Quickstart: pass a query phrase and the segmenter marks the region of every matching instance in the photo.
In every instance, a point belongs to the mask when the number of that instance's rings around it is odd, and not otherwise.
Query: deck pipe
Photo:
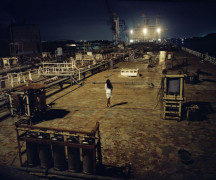
[[[53,158],[52,160],[51,146],[52,145],[48,144],[39,143],[38,146],[38,150],[40,162],[41,168],[46,169],[50,168],[52,166]],[[41,133],[38,137],[38,138],[45,139],[50,139],[50,135],[46,133]]]
[[[83,173],[90,174],[92,174],[94,171],[93,166],[94,168],[94,163],[93,150],[91,149],[87,149],[83,148],[82,151],[83,167]],[[91,138],[87,138],[89,137],[83,139],[85,140],[82,140],[82,144],[87,145],[91,145],[95,143],[95,140]]]
[[[74,147],[67,146],[69,147],[67,147],[68,155],[68,167],[69,171],[74,172],[80,172],[81,170],[80,152],[80,148]],[[67,137],[67,142],[72,143],[79,144],[79,136],[72,136],[68,138]]]
[[[66,169],[66,160],[65,147],[63,146],[58,145],[54,144],[52,144],[52,149],[54,164],[54,169],[57,170],[61,171]],[[51,138],[54,141],[58,141],[62,142],[64,141],[64,137],[61,135],[55,135],[55,136]]]
[[[40,163],[38,152],[37,143],[35,142],[30,142],[26,141],[26,145],[27,159],[27,163],[29,167],[31,167],[39,165]],[[33,138],[37,138],[38,134],[37,133],[28,131],[26,137]]]

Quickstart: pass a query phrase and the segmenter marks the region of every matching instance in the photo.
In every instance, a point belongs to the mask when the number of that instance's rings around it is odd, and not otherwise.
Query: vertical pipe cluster
[[[26,125],[26,119],[23,119],[15,123],[17,134],[17,138],[19,151],[20,165],[22,166],[26,166],[26,164],[23,160],[23,155],[26,155],[27,161],[27,167],[39,167],[46,170],[52,168],[58,171],[66,171],[76,173],[82,172],[86,174],[92,174],[96,173],[96,163],[102,164],[102,157],[100,147],[100,141],[99,124],[98,122],[91,132],[81,131],[76,131],[64,129],[52,128],[39,127]],[[24,152],[20,145],[20,141],[24,141],[26,144],[26,148]]]

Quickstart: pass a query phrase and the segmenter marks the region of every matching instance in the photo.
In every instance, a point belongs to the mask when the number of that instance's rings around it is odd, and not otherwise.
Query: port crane
[[[123,40],[125,35],[124,33],[127,29],[127,26],[124,20],[123,19],[119,19],[119,16],[118,18],[116,11],[115,13],[111,6],[109,0],[106,0],[106,5],[109,15],[109,19],[108,24],[111,25],[110,29],[112,30],[113,38],[114,43],[117,44],[119,43],[119,41]]]

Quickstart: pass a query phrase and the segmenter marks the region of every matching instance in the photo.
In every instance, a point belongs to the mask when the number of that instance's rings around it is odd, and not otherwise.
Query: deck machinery
[[[100,140],[99,123],[97,122],[94,128],[90,131],[80,131],[68,129],[54,128],[48,127],[32,126],[26,125],[26,119],[22,119],[15,123],[17,135],[18,149],[19,154],[20,166],[34,168],[45,169],[49,169],[55,171],[64,171],[68,170],[72,173],[76,173],[81,172],[91,174],[96,173],[96,163],[102,164],[102,159],[100,145]],[[20,146],[22,141],[26,146]]]
[[[173,65],[174,59],[174,52],[167,52],[166,61],[166,67],[167,69],[171,69],[175,66]]]
[[[163,75],[162,81],[163,91],[163,119],[167,119],[168,120],[172,119],[180,121],[181,119],[182,107],[182,103],[184,100],[184,79],[185,75],[180,71],[178,72],[170,70],[168,71],[166,71]]]
[[[8,92],[10,104],[10,107],[9,107],[11,115],[14,116],[17,114],[22,117],[27,117],[29,118],[33,116],[37,113],[40,112],[45,111],[47,107],[46,103],[45,90],[45,85],[41,84],[30,84],[27,86],[22,86],[15,88],[13,88],[9,91]],[[32,123],[30,120],[30,124]]]

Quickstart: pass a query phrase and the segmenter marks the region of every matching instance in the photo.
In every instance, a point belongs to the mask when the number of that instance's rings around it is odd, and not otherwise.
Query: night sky
[[[0,24],[6,24],[15,23],[38,24],[40,27],[42,39],[43,40],[112,40],[112,33],[108,24],[109,16],[105,0],[27,0],[0,0]],[[157,16],[160,16],[160,23],[162,28],[166,29],[163,36],[169,38],[177,37],[184,38],[182,37],[203,36],[209,33],[216,33],[216,4],[213,0],[197,1],[193,0],[183,1],[178,0],[156,1],[134,0],[110,0],[111,8],[116,12],[120,19],[125,20],[129,30],[131,29],[139,24],[143,25],[143,19],[140,15],[145,14],[150,18],[150,24],[154,24]]]

